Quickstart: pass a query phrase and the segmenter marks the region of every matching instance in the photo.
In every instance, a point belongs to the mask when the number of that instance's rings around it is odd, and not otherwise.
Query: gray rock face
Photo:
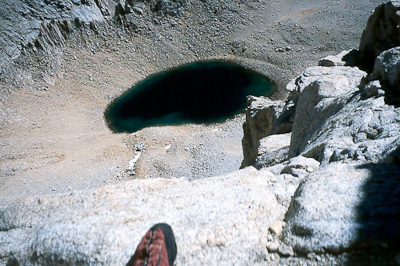
[[[399,97],[399,92],[389,88],[398,83],[398,48],[393,48],[382,53],[376,60],[374,71],[370,76],[357,68],[345,67],[315,67],[307,69],[291,86],[299,93],[293,127],[289,156],[300,155],[321,161],[321,166],[316,172],[303,173],[303,179],[294,196],[285,218],[286,226],[283,232],[283,241],[288,245],[293,247],[296,254],[323,253],[342,253],[351,249],[372,250],[377,247],[380,251],[369,256],[368,263],[394,263],[394,253],[399,252],[396,242],[400,234],[399,207],[400,170],[398,160],[398,153],[400,145],[400,109],[397,104],[391,105],[386,98],[390,91],[392,97]],[[290,168],[290,163],[281,170],[280,174],[289,173],[296,176],[298,168]],[[359,262],[360,257],[354,258],[350,256],[348,262]],[[278,169],[278,165],[270,169],[275,173],[274,168]]]
[[[333,67],[311,67],[289,85],[292,93],[286,102],[257,98],[250,98],[243,142],[245,155],[244,165],[254,164],[262,169],[257,171],[252,166],[226,175],[190,181],[185,178],[133,180],[125,183],[91,190],[44,196],[35,196],[0,207],[0,264],[8,262],[24,265],[118,265],[127,263],[144,233],[155,223],[166,222],[174,229],[178,247],[177,265],[212,265],[219,262],[240,265],[266,264],[271,255],[281,255],[281,264],[291,264],[284,260],[297,259],[300,265],[308,258],[319,257],[314,253],[344,254],[354,250],[368,252],[376,249],[385,264],[395,263],[394,256],[399,254],[398,241],[400,234],[400,179],[399,158],[400,136],[400,108],[385,101],[387,96],[386,83],[397,82],[398,70],[397,50],[379,57],[374,77],[363,78],[368,74],[355,67],[338,66],[341,62],[331,58],[320,64]],[[57,20],[49,27],[56,27],[44,36],[53,36],[43,43],[49,43],[54,38],[64,38],[62,29],[70,27],[70,22]],[[145,2],[167,8],[182,8],[185,2],[167,1]],[[138,2],[119,2],[122,6],[140,14]],[[108,10],[97,5],[100,16],[106,16]],[[76,5],[91,5],[86,1],[78,1]],[[95,1],[106,7],[110,2]],[[136,146],[137,152],[143,151],[143,147]],[[325,261],[319,264],[335,264]],[[50,5],[64,5],[59,2]]]
[[[184,11],[190,8],[190,0],[184,0],[178,1],[160,0],[138,1],[136,0],[122,1],[106,0],[62,0],[57,1],[37,0],[33,1],[23,0],[14,1],[0,0],[0,7],[0,53],[0,74],[14,60],[18,58],[25,48],[40,49],[50,52],[51,48],[63,45],[68,37],[75,29],[85,25],[95,28],[95,24],[106,20],[116,15],[124,15],[128,13],[133,13],[140,16],[145,11],[149,11],[161,14],[170,15],[182,15]]]
[[[269,151],[265,153],[258,156],[257,157],[253,165],[256,169],[261,169],[266,167],[271,166],[284,162],[288,158],[289,146],[288,146],[275,150]]]
[[[347,249],[367,245],[373,246],[385,243],[393,247],[397,246],[396,240],[400,235],[400,224],[397,219],[400,214],[400,206],[396,203],[399,199],[400,180],[396,178],[400,173],[400,169],[394,165],[356,164],[347,165],[340,163],[333,163],[310,176],[302,182],[295,194],[285,219],[287,223],[283,233],[285,242],[294,247],[296,252],[304,254],[315,252],[325,252],[340,253]],[[387,257],[387,262],[391,261]],[[381,250],[383,256],[384,250]]]
[[[384,152],[393,150],[399,138],[400,126],[400,109],[386,104],[383,97],[361,100],[356,87],[349,84],[360,80],[363,75],[362,71],[357,70],[357,74],[354,80],[349,82],[349,79],[339,76],[334,80],[328,75],[321,77],[319,81],[314,82],[304,88],[297,105],[295,121],[293,127],[291,146],[289,152],[289,156],[295,156],[299,154],[317,159],[323,164],[339,161],[355,160],[369,162],[380,162]],[[355,69],[348,68],[350,72]]]
[[[375,264],[388,263],[395,263],[395,256],[399,251],[396,241],[400,235],[400,224],[398,220],[400,213],[399,201],[400,177],[399,159],[400,133],[400,108],[387,99],[389,92],[392,98],[399,97],[400,93],[396,90],[399,79],[399,53],[397,47],[381,53],[376,60],[373,73],[369,76],[357,68],[335,66],[326,60],[319,64],[333,67],[313,67],[308,69],[288,87],[299,92],[289,152],[289,156],[293,156],[313,158],[321,162],[320,169],[315,165],[312,171],[305,172],[304,166],[297,167],[295,162],[290,163],[284,162],[267,169],[274,173],[287,174],[304,178],[294,195],[286,216],[282,239],[285,243],[293,248],[296,254],[325,253],[342,253],[352,249],[369,250],[380,250],[372,252],[366,262]],[[359,262],[360,258],[349,256],[349,262]],[[331,63],[337,60],[330,58]]]
[[[324,66],[328,67],[337,66],[345,66],[346,62],[345,63],[344,57],[350,52],[348,51],[344,51],[334,56],[331,55],[326,57],[319,60],[318,65],[319,66]]]
[[[272,101],[267,98],[257,97],[250,97],[248,101],[248,107],[246,111],[246,120],[243,126],[244,134],[242,142],[244,158],[241,167],[245,167],[253,164],[259,153],[258,151],[260,147],[260,140],[270,135],[277,134],[282,134],[290,132],[292,127],[294,111],[294,105],[290,97],[286,102],[280,101]]]
[[[0,74],[8,64],[13,60],[19,57],[22,51],[23,47],[32,46],[44,47],[64,42],[65,36],[71,32],[76,25],[74,23],[87,23],[104,20],[105,16],[110,14],[106,6],[102,5],[102,1],[89,0],[85,1],[68,0],[62,1],[47,1],[43,0],[33,1],[10,1],[2,0],[0,3],[0,31],[3,35],[0,35]]]
[[[384,51],[386,50],[400,45],[400,30],[399,26],[400,24],[400,1],[396,0],[392,0],[382,4],[376,8],[374,13],[368,20],[367,26],[362,35],[359,48],[360,53],[359,58],[361,62],[368,70],[372,70],[374,63],[376,57]]]
[[[306,70],[301,77],[297,78],[297,91],[301,92],[296,108],[296,116],[293,124],[292,139],[289,154],[290,158],[296,156],[303,152],[310,142],[314,135],[319,135],[322,129],[325,125],[326,120],[344,107],[346,103],[353,95],[357,91],[357,87],[361,80],[366,74],[357,68],[347,67],[311,67]]]
[[[95,190],[77,192],[55,196],[44,196],[32,197],[7,207],[2,205],[0,219],[0,240],[2,244],[0,257],[13,255],[21,265],[65,264],[102,265],[121,265],[127,263],[144,233],[155,223],[166,222],[173,228],[178,248],[177,265],[213,265],[215,261],[242,264],[253,264],[264,260],[266,255],[265,244],[268,238],[268,226],[276,221],[282,220],[291,196],[297,185],[283,182],[278,186],[272,186],[275,176],[268,171],[259,172],[252,168],[247,168],[228,175],[189,182],[184,179],[159,179],[137,180],[118,185],[106,187]]]
[[[385,95],[385,103],[396,106],[400,106],[400,47],[396,47],[391,49],[390,49],[383,52],[376,58],[374,68],[371,74],[365,81],[366,84],[363,84],[360,88],[367,97],[378,95]]]
[[[177,0],[179,1],[173,0],[174,1],[168,0],[149,0],[152,11],[161,12],[167,15],[175,16],[178,15],[183,15],[184,11],[188,9],[190,6],[190,1],[188,0]]]
[[[376,58],[373,72],[371,73],[372,77],[380,80],[387,83],[391,86],[399,85],[400,81],[400,46],[384,51]]]
[[[379,80],[373,80],[364,85],[362,85],[361,84],[360,89],[362,96],[368,97],[367,98],[376,96],[380,97],[385,95],[385,91],[382,88],[381,84]]]
[[[272,130],[274,123],[277,119],[284,106],[284,103],[280,101],[272,101],[266,98],[256,97],[249,97],[247,105],[246,114],[246,120],[243,125],[244,135],[242,142],[243,148],[244,159],[242,163],[242,167],[248,166],[252,164],[257,156],[258,152],[259,140],[269,135]]]
[[[320,163],[317,161],[311,158],[306,158],[301,156],[297,156],[299,157],[292,158],[288,161],[284,168],[282,169],[281,174],[290,174],[296,177],[305,177],[309,174],[318,170]]]
[[[253,165],[258,169],[266,167],[280,163],[287,160],[290,142],[291,133],[287,133],[285,134],[276,134],[268,136],[264,138],[259,141],[259,145],[257,153],[257,156]]]
[[[119,2],[118,3],[115,8],[115,15],[124,15],[132,13],[138,15],[142,15],[147,9],[160,15],[176,16],[185,14],[183,13],[190,8],[190,0],[180,0],[176,1],[164,0],[145,0],[147,1],[139,0],[121,0],[115,2]]]
[[[384,90],[386,95],[385,99],[386,103],[393,105],[400,106],[400,47],[396,47],[383,52],[376,58],[375,62],[374,69],[371,75],[371,79],[378,79],[383,86],[381,90]]]
[[[398,205],[400,182],[399,154],[400,140],[400,109],[398,104],[389,101],[388,94],[391,99],[399,97],[399,52],[398,47],[372,55],[374,61],[377,56],[373,73],[370,75],[356,67],[347,67],[342,59],[344,54],[319,60],[320,66],[308,68],[301,76],[294,80],[287,86],[294,101],[296,111],[293,124],[289,153],[290,160],[284,159],[286,155],[285,147],[277,149],[266,146],[264,142],[280,135],[271,135],[271,126],[257,128],[257,132],[262,132],[269,135],[258,141],[258,156],[255,165],[259,168],[264,168],[280,177],[287,175],[303,180],[293,197],[285,218],[286,225],[283,229],[282,240],[284,245],[267,245],[270,252],[277,252],[284,256],[303,255],[327,252],[337,254],[353,250],[372,250],[377,247],[379,252],[372,252],[365,263],[394,263],[395,254],[399,252],[396,241],[400,235],[400,224],[398,220],[400,209]],[[363,40],[364,49],[383,47],[384,40],[379,38],[395,28],[386,28],[382,36],[377,32],[371,43],[366,44],[368,39]],[[362,38],[372,33],[372,29],[378,25],[385,25],[396,22],[387,18],[377,18],[376,12]],[[397,4],[393,2],[380,7],[382,12],[390,13],[392,8]],[[349,255],[348,262],[359,262],[360,258]],[[385,45],[392,46],[392,41],[400,35],[396,33]],[[279,114],[280,109],[274,115],[275,121]],[[256,111],[261,113],[262,105]],[[364,55],[373,53],[364,51]]]

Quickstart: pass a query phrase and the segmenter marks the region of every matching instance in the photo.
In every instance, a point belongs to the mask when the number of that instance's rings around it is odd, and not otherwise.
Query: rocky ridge
[[[147,15],[147,18],[152,13],[156,13],[167,16],[175,16],[182,15],[184,11],[188,9],[190,5],[190,1],[180,1],[158,0],[145,1],[133,0],[129,1],[99,0],[62,0],[56,1],[40,0],[38,1],[2,1],[0,12],[0,32],[4,33],[0,37],[0,73],[6,70],[9,65],[22,54],[39,49],[44,52],[51,52],[52,48],[64,45],[70,34],[81,27],[87,27],[95,31],[100,24],[114,18],[118,18],[123,22],[131,24],[130,27],[134,27],[137,19],[137,15]]]
[[[251,100],[259,102],[257,108],[250,104],[245,125],[244,148],[245,162],[277,174],[288,173],[299,176],[298,172],[302,171],[302,180],[294,195],[284,220],[286,224],[281,239],[286,244],[292,247],[296,254],[306,256],[325,253],[338,254],[348,253],[347,263],[351,265],[355,263],[382,264],[394,265],[399,262],[399,252],[394,241],[400,234],[400,224],[397,219],[400,213],[398,205],[400,181],[399,155],[400,139],[400,113],[398,97],[399,93],[398,47],[390,48],[391,42],[385,44],[388,50],[384,50],[376,57],[373,70],[368,74],[355,66],[346,66],[349,52],[321,59],[318,67],[310,67],[288,85],[292,95],[284,102],[260,98]],[[270,148],[271,144],[265,141],[275,136],[267,124],[273,124],[284,111],[276,112],[276,107],[291,103],[294,99],[295,115],[291,130],[291,142],[285,146],[283,142],[280,149]],[[367,35],[377,42],[368,44],[374,47],[382,46],[381,33],[375,29],[372,33],[370,23],[377,24],[396,21],[396,29],[399,25],[396,12],[397,2],[380,5],[371,18],[363,37]],[[306,166],[299,166],[289,171],[284,167],[299,156],[314,159],[320,163],[317,171],[307,171]],[[365,54],[363,40],[358,53],[362,65]],[[269,158],[276,156],[284,163],[277,163]],[[255,143],[256,148],[247,146],[249,142]],[[258,134],[264,126],[264,137]],[[370,252],[368,256],[362,255],[363,251]],[[254,113],[263,114],[260,119]],[[246,124],[252,125],[248,131]]]
[[[285,102],[251,98],[246,124],[244,145],[246,165],[254,164],[259,170],[249,167],[230,174],[188,182],[186,178],[137,180],[96,189],[53,195],[31,196],[22,201],[14,201],[0,208],[0,256],[3,263],[29,265],[52,264],[125,264],[144,233],[153,223],[166,222],[172,226],[177,237],[178,251],[177,265],[210,264],[299,264],[308,263],[327,265],[360,262],[395,264],[399,262],[399,251],[395,245],[400,233],[399,218],[399,122],[400,112],[396,98],[387,95],[398,95],[397,47],[378,55],[372,75],[354,66],[347,66],[343,56],[321,60],[321,66],[308,68],[304,73],[287,86],[291,94]]]

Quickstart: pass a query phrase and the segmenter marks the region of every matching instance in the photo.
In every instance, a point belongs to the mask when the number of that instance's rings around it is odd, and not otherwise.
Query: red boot
[[[128,263],[127,266],[168,266],[173,265],[177,253],[177,249],[174,235],[172,230],[170,226],[166,224],[156,224],[148,231],[142,239],[137,248],[134,255]]]

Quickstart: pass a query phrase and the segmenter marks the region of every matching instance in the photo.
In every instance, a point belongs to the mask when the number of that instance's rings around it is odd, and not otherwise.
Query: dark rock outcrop
[[[24,47],[34,47],[42,49],[46,49],[50,47],[62,45],[67,37],[75,28],[83,23],[89,24],[92,22],[104,21],[105,17],[103,13],[108,14],[105,7],[101,1],[88,0],[86,1],[68,0],[64,1],[49,1],[45,0],[31,1],[24,0],[18,1],[10,1],[2,0],[0,3],[0,31],[3,35],[0,35],[0,73],[14,60],[20,56]]]
[[[367,26],[362,35],[359,48],[359,61],[368,72],[372,71],[376,57],[384,51],[396,46],[400,46],[400,1],[396,0],[392,0],[377,7],[373,15],[368,20]]]
[[[190,1],[188,0],[172,0],[174,1],[168,0],[149,0],[151,9],[152,11],[164,13],[164,14],[174,16],[179,15],[183,15],[184,11],[188,9],[190,6]]]
[[[375,80],[379,80],[382,86],[382,90],[384,90],[386,94],[385,99],[386,103],[397,106],[400,106],[400,46],[388,50],[383,52],[376,58],[373,71],[371,75],[371,79]]]
[[[137,15],[141,15],[145,12],[170,16],[183,15],[185,10],[190,8],[190,0],[173,1],[165,0],[148,0],[144,1],[138,0],[121,1],[109,0],[60,0],[56,1],[40,0],[31,1],[25,0],[12,1],[0,0],[0,75],[15,59],[19,58],[24,49],[42,49],[47,52],[51,52],[50,48],[62,46],[67,38],[74,30],[83,26],[87,26],[92,29],[96,28],[96,23],[104,22],[115,16],[124,15],[130,13]],[[128,20],[134,20],[132,17]]]

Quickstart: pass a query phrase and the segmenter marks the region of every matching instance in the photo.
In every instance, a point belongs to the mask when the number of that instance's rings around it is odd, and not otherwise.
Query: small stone
[[[141,151],[145,150],[145,144],[142,142],[135,144],[133,150],[136,151]]]
[[[307,258],[313,260],[311,259],[315,259],[316,255],[315,253],[309,253],[308,255],[307,253]]]
[[[375,80],[370,82],[362,89],[362,94],[367,97],[379,96],[383,96],[385,93],[385,91],[381,89],[381,85],[379,80]]]
[[[274,242],[268,242],[266,245],[267,250],[270,252],[277,252],[279,248],[280,244],[276,241]]]
[[[279,260],[280,258],[278,254],[271,254],[270,256],[270,260],[273,261]]]
[[[285,245],[281,245],[280,247],[279,245],[278,253],[284,257],[294,256],[294,252],[292,247],[290,246]]]
[[[342,59],[351,51],[344,51],[336,55],[331,55],[326,57],[319,60],[318,65],[321,66],[327,67],[338,66],[343,66],[347,63]]]
[[[283,222],[281,221],[276,221],[271,225],[270,225],[269,229],[270,231],[278,236],[282,233],[283,227]]]
[[[143,13],[144,13],[142,8],[138,7],[134,7],[132,8],[135,13],[139,15],[143,15]]]

